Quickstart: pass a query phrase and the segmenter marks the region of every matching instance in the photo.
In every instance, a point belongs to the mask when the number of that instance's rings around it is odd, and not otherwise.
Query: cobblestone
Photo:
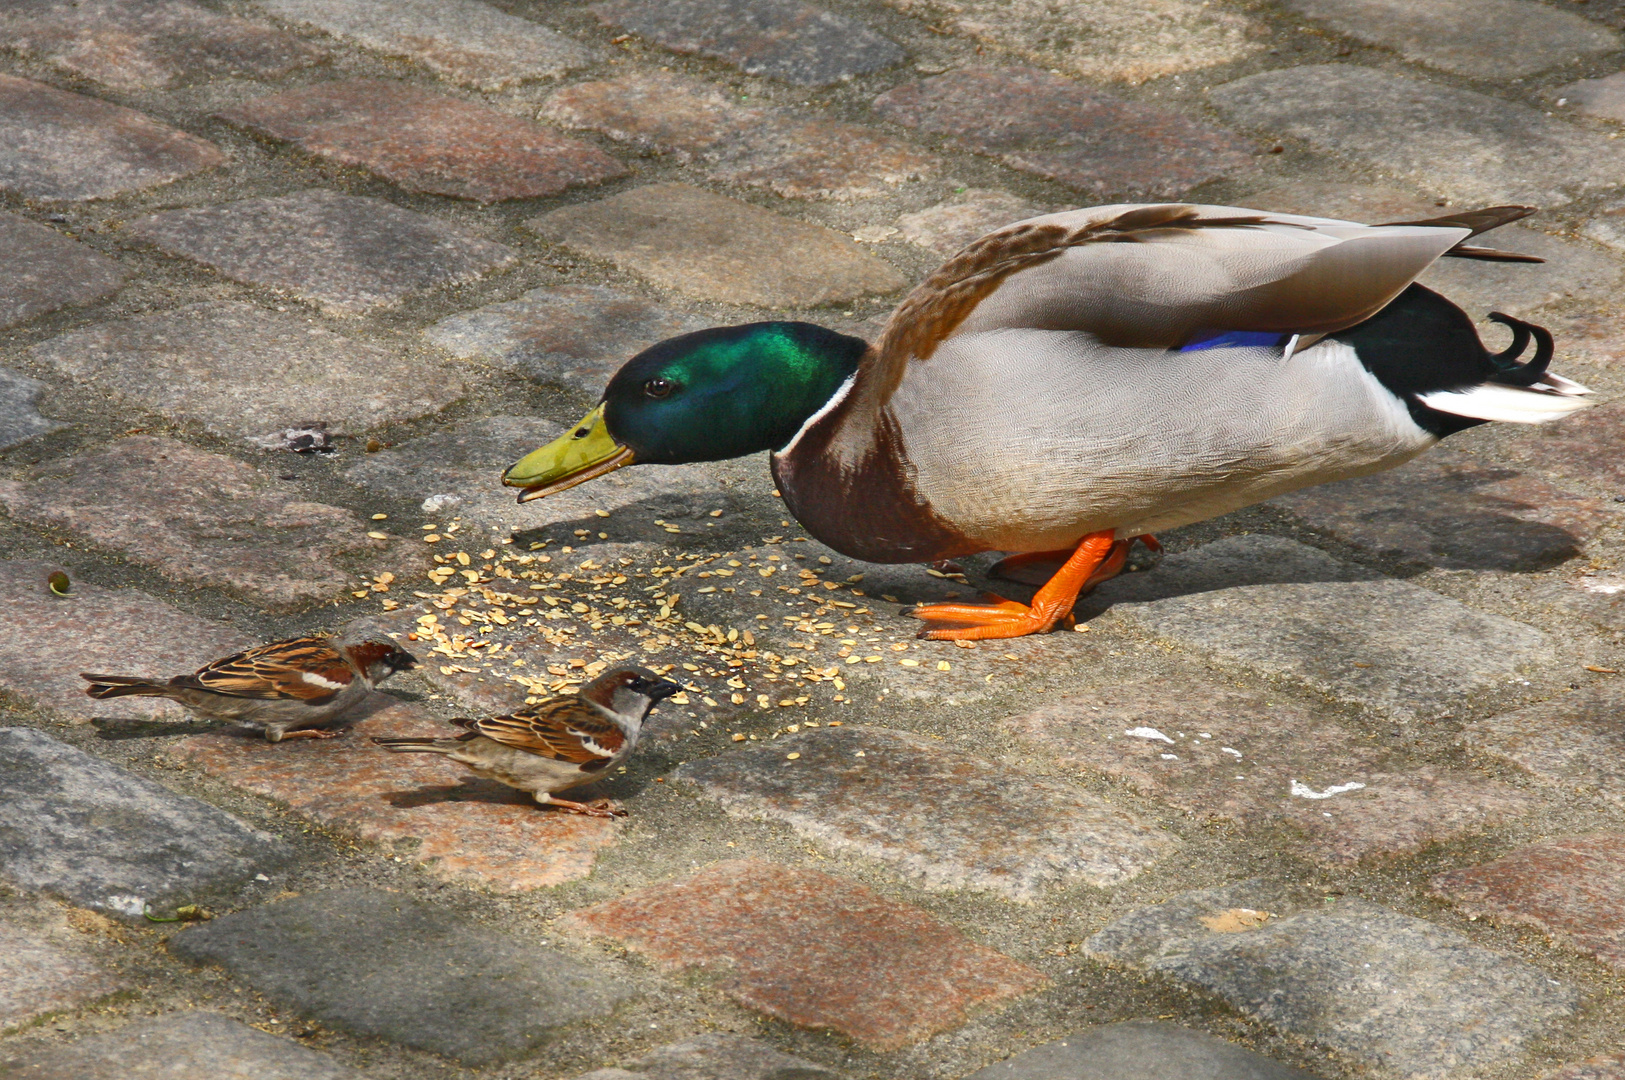
[[[182,796],[29,728],[0,727],[0,875],[17,887],[62,897],[79,906],[139,922],[147,909],[168,914],[176,905],[231,898],[250,878],[283,865],[292,854],[284,843],[197,799]]]
[[[220,965],[267,997],[330,1025],[445,1055],[467,1065],[483,1065],[526,1056],[568,1026],[612,1010],[629,992],[617,980],[589,969],[556,950],[539,947],[423,902],[369,889],[339,889],[260,906],[188,928],[170,941],[171,952],[187,961]]]
[[[201,303],[155,314],[105,322],[55,338],[31,349],[30,355],[64,376],[108,390],[133,404],[176,421],[196,423],[211,434],[250,441],[318,419],[335,435],[359,433],[380,425],[434,413],[464,395],[465,385],[455,372],[435,360],[339,335],[308,315],[272,312],[237,301]]]
[[[1263,47],[1256,39],[1259,24],[1245,16],[1219,11],[1196,0],[1157,0],[1151,3],[1121,0],[887,0],[895,7],[924,18],[938,20],[962,33],[1045,66],[1059,68],[1086,78],[1133,83],[1239,61]]]
[[[1625,462],[1621,462],[1616,449],[1625,433],[1625,409],[1613,402],[1605,402],[1597,407],[1586,410],[1549,431],[1527,434],[1511,443],[1504,452],[1504,458],[1516,463],[1552,473],[1590,488],[1610,492],[1625,493]]]
[[[18,374],[6,368],[0,368],[0,452],[19,445],[65,426],[41,415],[35,405],[38,396],[44,387],[39,381]]]
[[[755,206],[681,184],[657,184],[639,188],[593,203],[568,207],[532,220],[528,226],[546,239],[557,241],[592,257],[604,259],[655,284],[702,299],[767,307],[812,306],[901,290],[908,282],[897,270],[833,231],[787,218]]]
[[[1620,693],[1605,682],[1574,692],[1562,693],[1544,702],[1468,723],[1463,733],[1464,744],[1473,751],[1517,765],[1549,784],[1593,790],[1605,799],[1625,807],[1625,712]]]
[[[1305,66],[1247,76],[1211,90],[1210,99],[1233,125],[1303,139],[1314,150],[1342,156],[1449,197],[1468,202],[1530,202],[1549,208],[1565,204],[1578,195],[1615,185],[1621,167],[1622,149],[1599,134],[1583,131],[1525,106],[1384,71],[1345,64]]]
[[[1550,568],[1578,556],[1585,543],[1619,516],[1616,506],[1558,490],[1538,477],[1484,462],[1480,457],[1437,448],[1398,469],[1278,496],[1273,502],[1309,526],[1379,556],[1407,565],[1529,573]]]
[[[896,45],[859,22],[797,0],[605,0],[590,7],[602,22],[628,29],[674,51],[720,59],[746,73],[771,76],[798,86],[825,86],[900,63],[905,54]]]
[[[47,903],[13,902],[0,907],[0,982],[0,1031],[19,1028],[38,1017],[55,1012],[68,1011],[124,988],[126,982],[112,973],[87,945],[87,935],[71,928],[63,908]],[[0,1070],[9,1067],[0,1056]]]
[[[1071,784],[1027,776],[1001,765],[949,752],[918,738],[878,728],[844,726],[814,730],[683,766],[676,775],[694,783],[736,816],[781,819],[800,833],[831,848],[885,861],[934,890],[989,890],[1014,900],[1031,901],[1047,887],[1082,882],[1102,888],[1129,880],[1175,847],[1171,837]]]
[[[1407,582],[1382,579],[1288,540],[1254,535],[1230,538],[1164,559],[1156,573],[1120,578],[1101,587],[1086,605],[1114,604],[1113,612],[1152,632],[1272,676],[1286,675],[1332,697],[1385,711],[1402,720],[1446,714],[1468,694],[1506,684],[1553,662],[1552,641],[1539,629],[1472,608]]]
[[[762,1042],[729,1034],[705,1034],[658,1048],[636,1060],[626,1062],[627,1068],[601,1069],[581,1076],[577,1080],[836,1080],[839,1074],[805,1059],[778,1052]]]
[[[428,711],[377,693],[342,741],[329,744],[297,743],[282,747],[283,753],[265,753],[273,745],[227,733],[191,735],[172,751],[174,756],[249,792],[269,798],[322,825],[395,850],[405,850],[410,861],[422,865],[437,878],[511,891],[545,887],[589,875],[599,851],[617,841],[621,827],[613,821],[543,810],[527,795],[495,782],[475,779],[461,766],[431,755],[393,755],[371,744],[372,737],[447,735],[455,732]]]
[[[115,710],[122,716],[181,718],[181,707],[162,699],[137,697],[119,699],[116,705],[98,704],[86,696],[79,671],[102,671],[115,656],[121,672],[173,676],[256,643],[235,628],[189,615],[135,589],[108,589],[83,582],[73,583],[71,599],[50,594],[48,576],[63,569],[56,563],[38,560],[0,561],[0,687],[60,715],[80,721]]]
[[[423,331],[426,339],[460,359],[480,361],[543,383],[569,387],[596,399],[612,375],[631,357],[659,341],[709,326],[706,320],[679,313],[633,295],[602,286],[570,285],[536,289],[515,299],[449,317]]]
[[[1028,68],[970,68],[890,89],[874,101],[879,116],[978,152],[994,155],[1011,167],[1057,181],[1094,197],[1121,194],[1134,197],[1174,197],[1200,184],[1249,171],[1248,145],[1233,135],[1155,107],[1122,100],[1056,75]]]
[[[88,304],[115,292],[125,280],[125,270],[115,261],[51,229],[15,215],[0,213],[0,249],[8,253],[7,263],[0,267],[0,328],[8,327],[68,305]]]
[[[1527,1044],[1573,1013],[1580,999],[1575,990],[1521,961],[1474,946],[1458,934],[1364,902],[1344,900],[1296,911],[1280,890],[1254,881],[1189,893],[1117,919],[1084,945],[1090,954],[1215,994],[1240,1012],[1302,1038],[1313,1039],[1365,1065],[1415,1077],[1442,1077],[1516,1060]],[[1238,911],[1253,913],[1231,931],[1223,916]],[[1270,913],[1260,926],[1255,913]]]
[[[475,0],[394,0],[386,7],[364,0],[255,0],[262,9],[290,22],[314,26],[336,37],[385,54],[413,59],[449,81],[491,92],[526,81],[553,78],[597,60],[595,51],[558,33]]]
[[[1006,191],[986,189],[968,189],[924,210],[898,217],[898,226],[904,238],[944,257],[951,256],[968,243],[997,228],[1047,212]]]
[[[1625,968],[1625,834],[1603,833],[1558,839],[1520,848],[1493,862],[1447,872],[1432,878],[1430,891],[1450,901],[1473,917],[1488,917],[1498,922],[1529,926],[1569,942],[1582,951],[1615,968]]]
[[[17,1080],[54,1080],[70,1076],[77,1080],[358,1080],[362,1075],[339,1064],[334,1058],[212,1012],[191,1011],[164,1015],[72,1043],[40,1045],[9,1059],[0,1058],[0,1068]]]
[[[179,582],[227,589],[272,607],[289,608],[332,598],[353,580],[350,565],[399,573],[428,559],[401,540],[368,538],[369,524],[350,509],[308,500],[283,481],[230,457],[199,450],[172,439],[138,434],[77,457],[32,467],[18,480],[0,481],[0,503],[14,519],[67,530]]]
[[[1310,1075],[1204,1033],[1165,1022],[1104,1024],[1027,1051],[970,1075],[966,1080],[1161,1080],[1176,1076],[1183,1080],[1315,1080]]]
[[[61,71],[120,90],[159,88],[198,78],[234,77],[277,78],[324,60],[326,52],[283,31],[208,9],[183,0],[99,0],[90,4],[63,0],[14,0],[0,15],[0,35],[5,35],[7,48],[27,56],[44,58]]]
[[[1552,95],[1563,100],[1566,105],[1582,113],[1617,121],[1625,121],[1625,73],[1617,73],[1597,78],[1580,80],[1558,88]]]
[[[1537,803],[1515,789],[1464,770],[1404,768],[1367,732],[1348,731],[1295,705],[1271,699],[1280,695],[1243,690],[1207,679],[1181,679],[1176,686],[1159,676],[1132,682],[1111,684],[1052,701],[1003,721],[1005,728],[1043,751],[1045,759],[1065,768],[1080,768],[1112,777],[1183,811],[1202,818],[1223,818],[1253,829],[1286,821],[1303,833],[1302,853],[1319,862],[1342,866],[1368,856],[1407,854],[1437,841],[1513,819],[1534,809]]]
[[[1625,1055],[1613,1055],[1593,1058],[1587,1061],[1573,1063],[1543,1075],[1539,1080],[1625,1080]]]
[[[139,112],[21,78],[0,73],[0,188],[28,199],[78,201],[106,198],[163,184],[224,164],[227,156],[212,144],[163,124]]]
[[[799,1026],[832,1029],[876,1050],[895,1049],[966,1022],[971,1011],[989,1007],[1045,986],[1047,980],[1032,968],[969,940],[917,908],[887,900],[859,884],[816,872],[751,859],[716,863],[687,878],[650,887],[573,913],[566,921],[580,932],[614,938],[667,969],[718,968],[723,992],[751,1008]]]
[[[406,190],[491,202],[556,195],[573,186],[592,186],[627,174],[624,166],[593,146],[560,135],[530,121],[500,113],[476,104],[387,80],[361,79],[302,88],[243,104],[220,114],[224,119],[274,139],[291,142],[304,151],[342,165],[363,167]]]
[[[850,200],[879,196],[909,180],[933,174],[940,165],[936,158],[869,128],[836,121],[812,119],[784,109],[742,106],[728,101],[719,88],[684,76],[649,71],[598,82],[579,83],[555,92],[544,108],[544,114],[567,127],[597,131],[645,150],[701,161],[713,179],[766,189],[782,197]]]
[[[397,304],[413,294],[448,285],[468,283],[515,262],[517,255],[505,245],[474,237],[441,222],[377,199],[312,190],[293,195],[158,213],[131,222],[130,232],[172,254],[197,260],[234,279],[290,293],[336,315],[354,315]]]
[[[1391,49],[1406,59],[1455,74],[1484,79],[1506,79],[1534,75],[1551,68],[1599,57],[1621,49],[1620,37],[1595,22],[1572,13],[1525,0],[1445,0],[1425,5],[1410,5],[1401,0],[1288,0],[1288,8],[1363,42]],[[1521,43],[1515,50],[1506,46],[1513,41]]]

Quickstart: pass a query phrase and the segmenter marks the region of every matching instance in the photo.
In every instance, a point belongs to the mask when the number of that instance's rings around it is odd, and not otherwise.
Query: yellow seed
[[[741,742],[746,741],[746,734],[736,732],[731,735],[731,740],[734,742]],[[735,703],[742,703],[743,699],[741,696],[737,694],[733,696],[738,699]]]
[[[597,517],[606,518],[610,516],[610,512],[602,509],[596,509],[594,512]]]
[[[471,563],[471,557],[465,552],[460,551],[456,553],[455,557],[458,563],[463,566],[469,566]]]
[[[948,671],[952,669],[949,663],[945,661],[939,661],[936,666],[939,671]]]
[[[798,752],[792,752],[786,755],[786,760],[795,760],[799,759],[800,755]]]
[[[423,538],[426,543],[438,543],[442,538],[439,534],[431,533],[424,536]]]
[[[377,531],[370,531],[366,534],[368,538],[379,540],[387,540],[388,538],[387,534]]]
[[[387,514],[379,513],[371,516],[371,520],[378,521],[387,520],[388,516]]]

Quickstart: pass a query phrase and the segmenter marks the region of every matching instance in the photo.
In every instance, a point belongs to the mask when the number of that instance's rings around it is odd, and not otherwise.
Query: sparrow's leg
[[[298,729],[279,733],[278,739],[268,741],[278,741],[296,739],[331,739],[340,737],[340,732],[323,729],[312,728],[310,729]]]
[[[585,803],[559,799],[545,792],[535,792],[535,800],[542,805],[556,807],[562,811],[591,817],[610,818],[627,815],[627,811],[608,799],[600,799],[590,803]]]
[[[1047,632],[1064,619],[1070,626],[1071,610],[1081,592],[1120,573],[1132,540],[1116,540],[1114,530],[1104,530],[1084,537],[1059,571],[1036,593],[1031,606],[993,597],[993,604],[945,603],[918,606],[909,613],[929,623],[917,636],[937,640],[969,640],[1009,638]]]

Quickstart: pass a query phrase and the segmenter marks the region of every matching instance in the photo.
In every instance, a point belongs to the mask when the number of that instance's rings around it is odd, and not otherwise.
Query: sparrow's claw
[[[600,818],[612,818],[620,816],[627,816],[627,811],[612,800],[605,798],[586,803],[560,799],[540,792],[537,800],[544,805],[555,807],[565,812]]]
[[[340,732],[314,728],[289,731],[282,734],[280,741],[302,738],[307,739],[331,739],[340,737]]]

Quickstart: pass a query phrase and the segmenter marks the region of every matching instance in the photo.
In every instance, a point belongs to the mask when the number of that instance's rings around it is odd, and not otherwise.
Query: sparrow
[[[607,798],[585,803],[555,798],[554,793],[591,782],[628,758],[635,748],[644,719],[659,701],[683,690],[681,686],[639,667],[621,667],[607,672],[574,694],[551,696],[511,714],[485,719],[455,718],[449,722],[467,731],[451,738],[373,738],[390,752],[443,754],[467,766],[476,775],[531,793],[537,803],[592,817],[611,817],[626,813]]]
[[[138,677],[82,673],[81,677],[91,682],[86,695],[96,699],[136,696],[162,696],[205,718],[234,721],[276,743],[285,738],[333,738],[338,734],[324,729],[367,696],[374,687],[398,671],[417,667],[417,659],[390,641],[370,640],[339,646],[324,636],[313,635],[269,643],[211,662],[190,675],[177,676],[163,683]]]

